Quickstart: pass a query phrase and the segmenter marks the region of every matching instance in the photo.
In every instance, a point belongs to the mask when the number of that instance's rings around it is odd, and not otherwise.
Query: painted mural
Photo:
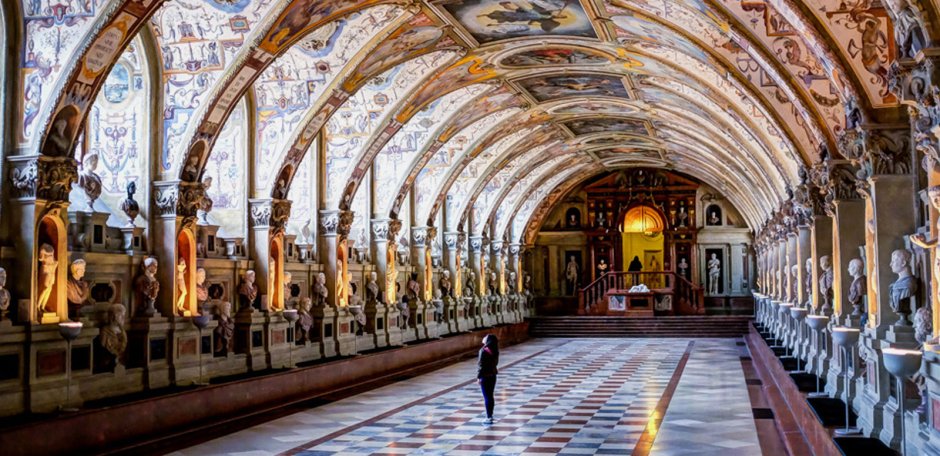
[[[560,156],[544,162],[531,169],[527,174],[518,181],[512,185],[512,187],[505,195],[503,200],[498,204],[495,212],[496,230],[497,233],[504,233],[511,219],[510,214],[516,210],[524,193],[535,185],[535,183],[547,179],[559,163],[570,157]]]
[[[224,4],[210,0],[174,0],[164,4],[152,17],[151,24],[157,42],[162,68],[164,96],[163,136],[164,148],[161,155],[161,170],[167,175],[177,174],[182,159],[184,134],[194,121],[193,117],[201,106],[208,101],[214,86],[231,65],[250,31],[269,10],[275,2],[268,0]]]
[[[639,109],[635,106],[621,103],[608,103],[601,100],[578,100],[577,102],[563,105],[550,109],[551,114],[563,115],[598,114],[610,114],[624,116],[638,113]]]
[[[500,65],[512,68],[524,68],[545,65],[604,65],[609,63],[611,59],[598,53],[581,49],[573,48],[549,48],[543,49],[526,50],[506,57],[500,61]]]
[[[289,190],[288,199],[292,201],[290,218],[288,224],[287,233],[297,235],[297,243],[302,244],[316,244],[314,236],[317,228],[316,210],[317,206],[317,179],[316,166],[318,154],[317,143],[313,142],[302,160],[294,176],[293,182]],[[305,226],[310,235],[310,239],[304,238]]]
[[[516,108],[501,110],[480,119],[453,136],[432,156],[419,173],[414,185],[416,220],[427,220],[434,202],[434,195],[440,194],[448,172],[452,169],[454,165],[462,160],[479,138],[485,137],[496,125],[510,117],[522,111]]]
[[[259,152],[256,157],[255,187],[259,195],[268,193],[274,182],[274,175],[283,161],[289,145],[303,126],[302,119],[314,108],[359,49],[388,26],[401,11],[395,7],[383,5],[352,14],[346,19],[326,24],[305,37],[269,66],[255,83],[254,87],[257,122],[257,145]]]
[[[374,181],[379,188],[397,188],[411,170],[419,153],[423,151],[422,146],[431,143],[438,130],[451,121],[450,116],[462,112],[471,100],[494,88],[484,84],[476,84],[450,93],[440,98],[410,119],[392,138],[383,148],[373,161]],[[375,206],[380,214],[389,212],[396,193],[389,191],[382,191],[375,194]],[[361,187],[356,193],[362,193]]]
[[[146,72],[147,62],[138,39],[133,42],[122,55],[108,76],[101,91],[93,104],[88,117],[85,137],[86,155],[94,154],[98,156],[98,165],[96,171],[102,179],[102,192],[96,204],[96,209],[113,213],[107,222],[112,226],[125,226],[127,222],[125,218],[113,215],[116,211],[120,215],[120,205],[126,196],[127,183],[134,182],[138,189],[138,197],[146,197],[150,190],[144,184],[149,177],[149,136],[146,121],[150,106],[150,80]],[[147,226],[146,211],[134,221],[139,226]],[[83,192],[78,192],[84,202],[85,197]],[[83,148],[78,148],[75,152],[80,153]],[[83,158],[76,156],[80,163]]]
[[[248,137],[249,133],[247,105],[243,98],[229,117],[220,134],[214,150],[206,164],[204,179],[211,178],[211,184],[206,192],[213,203],[209,221],[220,226],[218,237],[247,237],[247,183]]]
[[[326,159],[328,182],[327,201],[333,204],[339,202],[339,198],[350,179],[351,171],[358,161],[360,155],[383,124],[386,117],[393,113],[400,97],[404,96],[428,74],[435,69],[446,64],[453,59],[454,53],[447,51],[438,51],[406,62],[373,79],[365,86],[347,100],[330,118],[324,130],[327,138],[327,155]]]
[[[536,99],[540,102],[544,102],[567,97],[610,97],[629,98],[629,95],[620,77],[611,75],[584,74],[580,75],[564,75],[526,78],[517,82],[524,88]]]
[[[646,124],[642,121],[632,119],[610,118],[583,118],[564,122],[564,125],[577,135],[584,135],[594,133],[608,132],[628,134],[640,136],[644,136],[649,134]]]
[[[457,0],[444,2],[440,5],[448,12],[480,43],[487,43],[498,40],[523,37],[545,35],[560,35],[578,37],[596,38],[596,34],[589,18],[578,0],[508,0],[496,2],[484,0]]]

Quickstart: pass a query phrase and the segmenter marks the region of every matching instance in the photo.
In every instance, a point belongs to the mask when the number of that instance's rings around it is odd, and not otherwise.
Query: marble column
[[[427,281],[426,276],[427,268],[432,267],[427,262],[426,253],[428,246],[428,227],[423,227],[413,226],[411,229],[411,262],[413,267],[413,271],[417,276],[417,280],[420,286],[420,291],[416,300],[410,300],[409,303],[417,338],[420,339],[428,338],[428,323],[425,313],[425,308],[429,303],[429,297],[426,292],[430,285]]]
[[[371,219],[371,226],[372,235],[371,244],[371,259],[376,271],[378,278],[377,282],[380,292],[379,299],[384,302],[386,295],[387,284],[385,279],[388,273],[389,219]],[[386,304],[395,304],[390,302]]]

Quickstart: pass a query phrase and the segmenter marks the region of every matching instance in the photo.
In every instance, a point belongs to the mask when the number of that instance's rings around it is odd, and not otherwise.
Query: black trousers
[[[495,376],[484,377],[480,379],[479,383],[483,394],[486,412],[487,417],[491,418],[493,416],[494,402],[494,394],[497,377]]]

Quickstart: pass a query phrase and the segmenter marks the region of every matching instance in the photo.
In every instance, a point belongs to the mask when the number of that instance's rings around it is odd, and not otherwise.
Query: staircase
[[[708,337],[725,338],[741,337],[747,333],[749,323],[753,318],[749,316],[686,316],[634,317],[568,316],[566,317],[534,317],[527,319],[530,325],[529,332],[531,337],[653,337],[702,338]]]

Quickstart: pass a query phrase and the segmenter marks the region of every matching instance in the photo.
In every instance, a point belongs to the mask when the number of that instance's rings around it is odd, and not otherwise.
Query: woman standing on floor
[[[483,347],[480,349],[478,357],[478,372],[477,376],[482,392],[484,398],[486,414],[487,417],[484,424],[493,424],[494,392],[498,372],[497,367],[499,357],[498,340],[495,335],[489,334],[482,339]]]

